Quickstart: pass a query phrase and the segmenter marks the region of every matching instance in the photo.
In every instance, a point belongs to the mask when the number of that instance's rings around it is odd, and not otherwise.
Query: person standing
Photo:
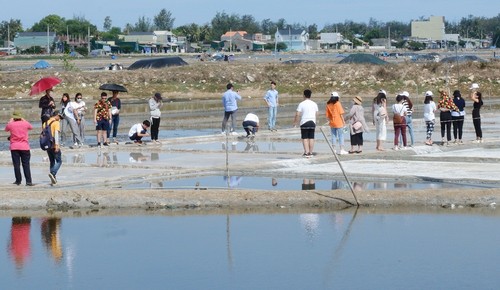
[[[308,158],[313,157],[314,141],[315,133],[316,121],[318,114],[318,107],[316,103],[311,100],[312,90],[306,89],[303,93],[304,100],[298,105],[294,119],[293,124],[295,128],[300,123],[301,136],[304,152],[302,156]]]
[[[100,147],[101,145],[101,139],[104,146],[109,146],[107,137],[106,139],[106,134],[110,125],[111,119],[112,121],[111,105],[109,101],[107,101],[107,95],[106,91],[101,93],[101,98],[94,106],[94,124],[96,125],[97,137],[97,146]]]
[[[478,83],[473,83],[470,89],[471,91],[470,98],[472,99],[473,103],[472,118],[476,136],[476,140],[472,141],[475,143],[483,143],[482,134],[481,121],[480,110],[483,104],[481,92],[478,91],[479,87]]]
[[[453,97],[453,101],[455,105],[458,109],[457,111],[452,111],[451,114],[452,119],[453,127],[454,144],[458,144],[463,145],[463,139],[462,141],[463,131],[463,127],[465,115],[465,100],[461,97],[461,93],[459,90],[455,90],[453,94],[454,98]]]
[[[424,112],[424,120],[426,124],[426,139],[425,144],[431,146],[432,146],[433,142],[432,141],[432,134],[434,130],[435,118],[435,111],[437,110],[435,102],[433,100],[433,94],[430,90],[425,93],[424,106],[423,110]]]
[[[265,100],[268,107],[268,113],[269,111],[268,120],[268,129],[271,131],[277,131],[276,128],[277,108],[279,105],[278,96],[278,92],[276,89],[276,83],[273,81],[271,81],[271,87],[266,93],[264,97],[264,101]]]
[[[347,152],[350,154],[358,153],[362,153],[363,139],[363,132],[369,132],[369,129],[366,123],[364,115],[364,109],[362,106],[362,98],[359,96],[357,96],[352,99],[353,104],[350,111],[347,117],[350,121],[350,134],[351,150]]]
[[[413,147],[414,143],[414,133],[413,128],[412,117],[413,105],[410,99],[410,95],[407,91],[403,91],[401,94],[403,97],[403,101],[402,103],[404,107],[405,105],[406,111],[405,119],[406,125],[406,130],[408,131],[410,138],[410,147]]]
[[[440,123],[441,129],[442,145],[448,146],[451,139],[451,121],[452,123],[451,111],[458,111],[458,109],[451,98],[449,97],[448,92],[441,88],[439,91],[441,98],[438,103],[438,108],[440,111]],[[446,133],[446,142],[445,139],[445,131]]]
[[[387,124],[388,120],[386,90],[380,90],[374,100],[372,108],[373,119],[373,123],[376,129],[376,150],[380,151],[384,151],[383,144],[387,138]]]
[[[52,185],[57,184],[57,180],[56,175],[62,164],[62,160],[61,156],[62,154],[60,148],[60,121],[63,117],[62,113],[58,110],[54,110],[52,117],[42,126],[49,125],[50,127],[52,136],[54,141],[52,147],[47,149],[47,153],[50,163],[50,171],[48,175],[50,179]]]
[[[336,92],[332,92],[330,98],[327,102],[326,109],[326,117],[329,121],[331,132],[332,144],[335,148],[338,142],[338,149],[337,154],[347,154],[348,152],[344,150],[344,140],[343,129],[345,125],[344,116],[344,110],[339,100],[339,94]]]
[[[243,122],[242,125],[244,129],[247,134],[246,137],[254,137],[259,128],[259,120],[258,116],[252,113],[248,113],[245,117]]]
[[[236,113],[238,109],[237,100],[241,100],[242,98],[238,93],[234,91],[234,86],[230,83],[226,85],[227,91],[223,94],[222,98],[222,102],[224,107],[224,117],[222,123],[222,134],[226,135],[226,127],[229,117],[231,117],[231,126],[230,131],[233,136],[238,134],[234,132],[236,117]]]
[[[44,123],[50,118],[51,118],[53,112],[56,107],[53,97],[51,95],[52,89],[48,89],[45,91],[45,95],[40,98],[39,103],[39,108],[41,108],[41,119],[42,123]]]
[[[163,105],[162,98],[161,94],[158,92],[153,95],[148,102],[151,116],[151,141],[157,144],[161,144],[158,140],[161,113],[160,109]]]
[[[72,133],[72,142],[74,142],[74,147],[81,147],[84,141],[80,139],[79,125],[81,121],[78,115],[78,114],[77,110],[78,106],[77,102],[72,101],[74,102],[68,102],[65,107],[63,113],[65,117],[62,123],[63,125],[64,123],[68,124]],[[69,99],[69,94],[68,97]]]
[[[71,127],[66,119],[65,119],[60,122],[61,132],[61,146],[65,146],[64,145],[66,141],[66,135],[67,127]],[[68,105],[70,102],[70,98],[68,93],[63,93],[63,94],[60,101],[60,106],[59,111],[65,114],[65,110]]]
[[[394,130],[395,134],[394,139],[394,150],[400,150],[401,148],[398,143],[401,134],[402,137],[403,149],[406,149],[407,145],[406,128],[406,118],[405,120],[406,112],[406,107],[403,105],[404,97],[405,96],[399,95],[396,98],[396,104],[392,105],[392,110],[394,115],[393,120]]]
[[[77,117],[80,121],[78,124],[78,130],[80,134],[80,139],[84,144],[85,140],[85,114],[87,110],[87,109],[86,105],[81,93],[77,93],[75,96],[75,101],[76,105],[75,107],[77,115]]]
[[[5,131],[9,132],[11,136],[9,136],[11,156],[14,168],[15,180],[13,184],[20,185],[22,180],[20,167],[22,163],[24,176],[26,181],[26,186],[33,186],[30,168],[30,159],[31,157],[29,141],[29,130],[32,130],[32,125],[28,121],[24,120],[20,112],[15,110],[12,115],[12,118],[5,127]]]
[[[118,128],[120,120],[120,115],[119,115],[121,108],[121,101],[118,97],[119,92],[117,91],[112,91],[112,96],[107,100],[111,105],[112,121],[108,127],[106,132],[108,141],[110,139],[111,131],[112,129],[112,132],[113,142],[118,144],[118,142],[116,138],[117,136]]]

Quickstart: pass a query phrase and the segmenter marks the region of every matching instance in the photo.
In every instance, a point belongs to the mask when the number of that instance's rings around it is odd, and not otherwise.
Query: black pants
[[[254,121],[244,121],[242,124],[243,127],[247,134],[247,136],[251,134],[251,132],[254,136],[257,131],[257,123]]]
[[[152,118],[151,131],[151,140],[158,140],[158,136],[160,123],[160,118]]]
[[[463,132],[464,116],[452,116],[453,126],[453,135],[455,140],[456,140],[458,136],[459,141],[460,140],[462,139]]]
[[[481,120],[480,113],[479,109],[473,109],[472,113],[473,123],[477,139],[478,138],[482,138]]]
[[[224,113],[224,117],[222,123],[222,132],[225,132],[228,119],[231,117],[231,126],[230,130],[231,132],[233,131],[235,127],[236,115],[237,110],[233,110],[235,111],[225,111]]]
[[[451,112],[447,111],[445,112],[441,112],[440,115],[441,135],[441,136],[444,140],[445,135],[445,131],[446,131],[447,141],[451,141],[451,123],[452,121]]]
[[[32,183],[32,180],[30,168],[30,159],[31,155],[30,150],[11,150],[11,155],[14,168],[15,178],[15,182],[19,184],[21,183],[22,179],[20,168],[21,164],[22,164],[25,180],[26,178],[26,183]]]

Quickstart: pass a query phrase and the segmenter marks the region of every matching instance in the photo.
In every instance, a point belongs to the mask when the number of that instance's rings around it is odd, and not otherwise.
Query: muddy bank
[[[67,190],[63,188],[37,189],[15,187],[12,191],[0,193],[0,207],[1,211],[26,209],[35,210],[65,211],[78,209],[87,210],[115,210],[124,209],[173,210],[239,210],[266,209],[270,210],[293,209],[307,210],[312,209],[338,209],[355,206],[356,202],[350,190],[320,191],[313,190],[293,191],[275,191],[241,190],[236,189],[228,190],[213,189],[201,190],[176,190],[152,189],[136,190],[110,189],[99,191],[88,189]],[[416,208],[421,207],[472,208],[489,207],[495,209],[500,202],[500,189],[444,189],[438,190],[377,191],[379,190],[355,192],[361,207],[378,208],[376,207],[407,207]]]

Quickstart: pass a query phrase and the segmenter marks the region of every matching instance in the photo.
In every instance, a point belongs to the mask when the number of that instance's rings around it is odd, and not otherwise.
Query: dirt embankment
[[[104,67],[109,64],[109,60],[75,60],[73,71],[67,71],[55,69],[7,71],[16,68],[15,60],[0,61],[0,98],[14,98],[18,99],[35,98],[28,95],[31,84],[41,77],[49,75],[58,75],[63,81],[55,92],[80,92],[88,96],[97,96],[101,83],[115,83],[124,84],[130,91],[121,98],[132,98],[148,96],[157,91],[174,98],[205,98],[218,95],[224,90],[227,83],[232,81],[246,95],[261,94],[268,86],[269,80],[275,80],[282,96],[293,95],[301,95],[304,88],[311,88],[315,94],[326,94],[333,90],[339,91],[342,96],[373,96],[381,88],[385,89],[391,96],[406,89],[413,95],[420,94],[428,90],[437,91],[438,88],[447,87],[451,90],[458,89],[466,91],[472,82],[479,83],[483,94],[494,97],[500,96],[500,62],[452,64],[446,63],[417,63],[405,61],[383,66],[354,64],[339,64],[329,61],[298,64],[284,64],[272,59],[258,60],[259,59],[239,60],[231,62],[206,62],[196,61],[190,57],[188,66],[149,70],[118,71],[88,70],[89,67]],[[126,64],[134,59],[123,59]],[[24,67],[21,62],[18,67]]]

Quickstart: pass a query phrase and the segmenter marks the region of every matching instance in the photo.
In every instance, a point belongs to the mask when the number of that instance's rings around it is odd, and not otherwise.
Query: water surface
[[[500,217],[496,210],[463,213],[459,210],[439,210],[418,213],[396,212],[369,212],[365,209],[357,213],[353,210],[318,213],[314,212],[275,214],[156,215],[47,218],[0,218],[0,247],[6,253],[0,257],[3,289],[422,289],[497,289],[500,282],[498,270],[500,235],[498,228]]]

